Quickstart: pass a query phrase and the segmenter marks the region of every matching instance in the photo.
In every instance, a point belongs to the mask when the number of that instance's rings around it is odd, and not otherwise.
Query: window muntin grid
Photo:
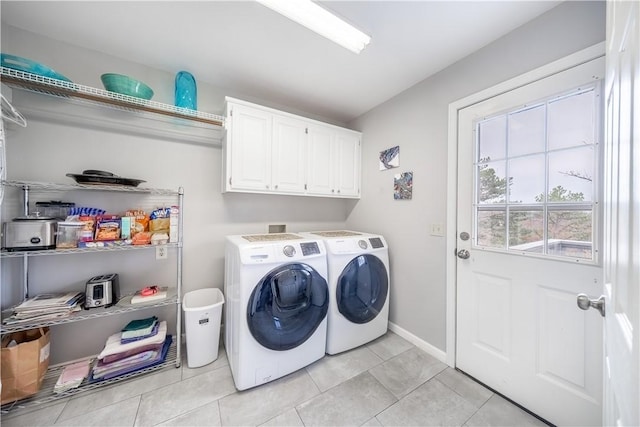
[[[475,124],[474,201],[474,247],[524,254],[566,258],[578,261],[596,261],[595,237],[597,233],[597,167],[599,158],[597,142],[601,110],[599,106],[599,83],[594,84],[542,100],[523,107],[478,120]]]

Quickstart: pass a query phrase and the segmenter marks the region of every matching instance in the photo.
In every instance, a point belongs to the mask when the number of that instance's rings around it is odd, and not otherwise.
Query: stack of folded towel
[[[166,358],[167,353],[172,341],[171,335],[167,335],[167,326],[166,321],[160,321],[155,317],[132,321],[121,331],[109,337],[92,370],[91,380],[96,381],[109,379],[162,363]]]

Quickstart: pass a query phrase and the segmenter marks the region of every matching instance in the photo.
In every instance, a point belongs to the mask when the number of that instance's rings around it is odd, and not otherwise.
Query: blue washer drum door
[[[282,265],[270,271],[255,287],[249,299],[247,310],[247,323],[252,336],[263,346],[272,350],[283,351],[297,347],[310,338],[325,318],[328,310],[328,286],[326,280],[311,267],[305,264],[297,263]]]
[[[363,324],[371,321],[380,313],[386,301],[389,287],[387,270],[384,264],[377,256],[365,254],[352,259],[343,270],[338,280],[336,290],[336,301],[338,310],[345,318],[354,323]]]

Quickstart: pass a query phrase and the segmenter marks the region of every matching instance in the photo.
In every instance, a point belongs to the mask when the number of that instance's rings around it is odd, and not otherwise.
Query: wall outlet
[[[166,246],[161,245],[156,247],[156,260],[163,260],[167,259],[167,250]]]
[[[444,224],[440,223],[433,223],[435,224],[431,224],[431,230],[430,234],[433,236],[444,236],[445,234],[445,228]]]

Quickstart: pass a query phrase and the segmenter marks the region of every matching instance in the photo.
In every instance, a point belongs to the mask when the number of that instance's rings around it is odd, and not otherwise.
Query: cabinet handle
[[[334,193],[335,191],[335,189],[332,189],[331,192]]]
[[[264,186],[267,188],[265,189],[269,189],[269,185]]]
[[[338,190],[337,193],[340,193],[340,190]]]
[[[276,183],[275,188],[276,189],[278,189],[278,185]]]

